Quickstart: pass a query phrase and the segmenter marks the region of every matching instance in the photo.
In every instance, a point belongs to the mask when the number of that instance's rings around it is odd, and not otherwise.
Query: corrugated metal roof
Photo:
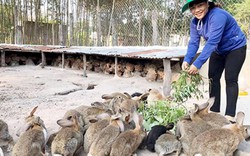
[[[49,50],[56,49],[65,48],[65,46],[47,45],[46,46],[42,45],[26,45],[10,44],[0,44],[0,49],[4,49],[8,51],[9,50],[15,51],[26,52],[40,52],[45,50]]]
[[[86,54],[112,56],[122,57],[135,58],[157,59],[170,58],[177,58],[184,57],[185,54],[187,49],[186,47],[177,47],[155,46],[150,46],[146,47],[140,46],[129,46],[123,47],[119,46],[111,47],[93,47],[77,46],[67,47],[63,46],[41,45],[28,45],[6,44],[0,44],[0,48],[5,50],[6,51],[10,51],[31,52],[45,52],[56,53],[77,54]]]

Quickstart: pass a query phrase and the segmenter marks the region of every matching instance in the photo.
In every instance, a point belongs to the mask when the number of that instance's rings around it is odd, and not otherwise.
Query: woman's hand
[[[182,64],[182,70],[186,71],[186,69],[187,71],[190,65],[186,62],[184,61]]]
[[[197,74],[198,72],[198,68],[196,66],[192,65],[191,65],[189,69],[187,70],[189,74]]]

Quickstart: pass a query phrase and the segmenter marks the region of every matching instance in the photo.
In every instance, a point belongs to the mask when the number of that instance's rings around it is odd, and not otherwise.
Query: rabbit
[[[213,155],[222,156],[226,155],[229,156],[233,156],[233,152],[238,148],[239,144],[243,141],[245,141],[245,136],[248,135],[246,129],[243,125],[244,117],[245,116],[243,112],[238,112],[236,116],[236,123],[226,125],[221,128],[211,129],[206,131],[195,137],[192,143],[190,150],[190,155],[192,156],[196,154],[199,154],[203,156],[209,156]]]
[[[101,98],[105,100],[104,102],[95,102],[91,103],[91,106],[104,109],[108,110],[112,110],[113,112],[111,113],[115,114],[117,112],[117,108],[121,102],[125,99],[131,99],[132,97],[127,93],[113,92],[115,93],[107,94],[103,94]]]
[[[176,135],[179,139],[181,141],[182,147],[184,153],[187,154],[189,153],[189,149],[192,142],[195,137],[201,133],[205,131],[213,128],[212,126],[205,121],[201,119],[197,113],[199,108],[200,107],[196,104],[194,104],[194,110],[191,111],[189,115],[185,116],[177,122],[176,131]]]
[[[136,108],[138,108],[141,99],[139,98],[135,99],[137,100],[132,99],[132,96],[125,92],[126,93],[121,93],[117,92],[110,94],[106,94],[102,95],[102,98],[107,100],[109,100],[105,102],[105,104],[103,102],[104,108],[111,110],[113,114],[116,114],[121,106],[122,105],[127,105],[124,103],[128,103],[132,106]],[[100,107],[100,103],[95,102],[97,103],[92,103],[92,105],[96,105]]]
[[[156,101],[161,101],[165,100],[165,97],[164,96],[159,90],[155,89],[149,89],[148,92],[149,94],[147,98],[147,103],[150,107],[150,105],[154,105]]]
[[[62,127],[58,132],[54,139],[53,140],[51,146],[51,151],[52,155],[59,154],[66,156],[73,156],[83,145],[83,135],[81,131],[81,128],[79,124],[79,118],[77,115],[73,115],[72,118],[72,120],[62,119],[58,120],[57,123],[59,125]]]
[[[155,145],[155,149],[156,153],[160,156],[162,156],[170,154],[174,152],[176,152],[176,155],[178,156],[180,154],[181,150],[181,143],[174,134],[169,131],[165,132],[167,133],[161,135],[156,141]]]
[[[138,100],[142,102],[146,101],[148,96],[149,96],[149,93],[148,92],[143,94],[143,93],[136,92],[132,94],[131,95],[132,99],[134,100]]]
[[[3,148],[3,151],[8,152],[10,152],[12,149],[14,145],[14,141],[12,136],[9,133],[8,126],[6,122],[0,119],[0,148]],[[8,149],[5,149],[6,148]]]
[[[155,152],[155,144],[157,139],[162,135],[166,133],[166,131],[170,131],[169,130],[173,129],[174,125],[173,123],[169,123],[169,124],[165,126],[161,125],[156,125],[152,127],[148,134],[147,139],[146,145],[148,150],[152,152]]]
[[[89,149],[92,143],[101,131],[101,130],[109,125],[110,119],[110,115],[106,113],[102,113],[104,114],[97,115],[95,119],[91,119],[90,123],[91,122],[92,123],[87,130],[84,136],[84,151],[88,153],[89,151]]]
[[[100,108],[89,106],[82,105],[82,106],[77,107],[74,109],[72,109],[68,111],[64,114],[63,119],[69,119],[73,116],[71,115],[77,114],[79,117],[79,123],[81,127],[82,125],[83,129],[81,129],[83,134],[85,133],[88,128],[90,123],[89,120],[95,117],[96,115],[104,113],[113,114],[110,111]]]
[[[86,130],[84,120],[82,116],[82,114],[80,114],[77,110],[73,109],[71,109],[67,111],[66,112],[63,117],[62,119],[64,119],[68,120],[73,121],[73,117],[74,115],[78,117],[77,118],[79,119],[79,126],[81,127],[80,129],[82,134],[84,135],[84,134]],[[46,149],[50,151],[51,149],[50,148],[53,141],[58,132],[56,132],[50,135],[46,144],[48,148],[49,149]],[[88,108],[87,106],[86,109]]]
[[[245,140],[241,141],[243,142],[240,142],[239,146],[238,144],[238,149],[235,151],[233,155],[236,156],[249,156],[250,154],[250,142]]]
[[[127,123],[130,123],[132,121],[133,113],[137,110],[138,106],[138,101],[136,101],[131,99],[128,99],[124,100],[124,101],[120,103],[120,105],[118,109],[118,113],[120,113],[122,117],[122,120]]]
[[[121,116],[118,114],[116,114],[111,116],[110,124],[101,131],[98,135],[94,141],[91,145],[89,151],[88,156],[105,156],[110,154],[111,147],[114,140],[118,137],[120,133],[124,131],[124,127],[123,123],[120,118]]]
[[[115,97],[119,97],[125,99],[131,99],[132,98],[131,95],[130,95],[127,93],[126,92],[122,93],[118,92],[113,92],[115,93],[108,94],[104,94],[102,95],[102,99],[107,99],[105,100],[112,99]]]
[[[38,107],[37,105],[36,108],[35,106],[26,118],[25,116],[24,122],[18,130],[16,134],[16,136],[17,136],[19,137],[22,133],[26,131],[29,126],[30,128],[30,124],[34,121],[33,120],[37,118],[38,117],[33,114],[36,112],[36,111]],[[42,119],[40,124],[44,127],[46,126],[44,124]]]
[[[210,110],[210,109],[214,103],[215,99],[216,98],[212,97],[204,104],[200,105],[198,105],[199,107],[199,111],[197,111],[197,113],[201,119],[202,119],[212,126],[212,127],[216,128],[220,128],[225,125],[230,124],[230,121],[224,116],[218,113],[213,112],[209,112]]]
[[[63,119],[71,120],[71,121],[73,120],[73,116],[75,116],[79,119],[78,122],[79,126],[82,127],[81,130],[82,134],[86,133],[85,132],[84,126],[85,126],[84,118],[82,114],[77,111],[76,109],[72,109],[70,110],[69,110],[64,114]]]
[[[115,140],[112,144],[111,149],[110,156],[118,156],[116,155],[123,156],[129,156],[133,154],[138,148],[142,141],[146,135],[146,131],[143,130],[142,124],[143,120],[142,116],[138,116],[140,115],[138,113],[134,113],[133,119],[136,124],[136,125],[135,129],[126,131],[121,133]]]
[[[39,118],[41,117],[34,117],[27,127],[27,130],[23,133],[22,134],[16,143],[13,148],[12,155],[13,156],[44,156],[45,154],[45,146],[47,135],[47,131],[45,127],[44,128],[44,123],[42,119]]]

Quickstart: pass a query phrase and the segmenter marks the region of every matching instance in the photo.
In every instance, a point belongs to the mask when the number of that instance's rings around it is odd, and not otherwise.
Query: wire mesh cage
[[[0,27],[0,43],[34,44],[51,45],[82,46],[150,46],[154,45],[171,46],[186,46],[189,38],[189,26],[192,16],[190,12],[181,13],[181,9],[186,0],[49,0],[30,0],[26,1],[20,0],[15,1],[11,0],[1,0],[0,16],[2,20]],[[250,25],[250,0],[226,0],[228,1],[217,0],[216,3],[218,3],[235,17],[245,34],[249,37]]]

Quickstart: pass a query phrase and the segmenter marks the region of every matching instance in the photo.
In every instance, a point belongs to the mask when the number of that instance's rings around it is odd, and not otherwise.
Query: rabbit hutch
[[[144,77],[148,81],[162,81],[163,85],[163,94],[167,96],[170,94],[172,77],[173,72],[177,72],[181,70],[181,63],[186,52],[186,47],[173,47],[153,46],[145,47],[133,46],[99,47],[94,47],[72,46],[72,47],[48,45],[28,45],[6,44],[0,44],[1,56],[1,66],[32,65],[40,65],[42,69],[46,66],[54,66],[62,68],[79,70],[83,70],[83,77],[87,77],[87,72],[90,71],[107,74],[112,74],[115,76],[124,77],[128,78],[136,75]]]

